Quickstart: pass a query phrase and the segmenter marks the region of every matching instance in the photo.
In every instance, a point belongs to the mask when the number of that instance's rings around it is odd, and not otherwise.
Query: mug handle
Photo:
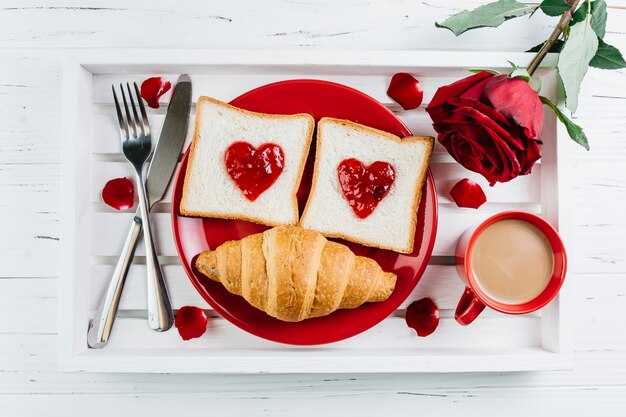
[[[468,325],[473,322],[484,309],[486,305],[480,301],[470,287],[466,287],[464,292],[457,306],[455,313],[455,320],[460,324],[464,326]]]

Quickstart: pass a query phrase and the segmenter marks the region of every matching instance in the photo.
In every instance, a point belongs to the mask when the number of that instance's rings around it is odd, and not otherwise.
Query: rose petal
[[[140,92],[142,98],[147,102],[148,106],[155,109],[159,109],[159,101],[160,97],[164,95],[171,88],[171,84],[169,81],[165,81],[162,77],[152,77],[143,81],[141,85]]]
[[[479,111],[475,109],[467,107],[463,107],[456,110],[457,113],[472,119],[482,126],[490,129],[495,132],[512,147],[520,150],[524,149],[524,139],[513,136],[511,129],[506,129],[496,123],[495,121]]]
[[[134,206],[134,183],[127,178],[116,178],[108,181],[103,188],[101,195],[103,201],[108,205],[118,210],[128,209]]]
[[[482,161],[477,166],[478,169],[487,159],[491,165],[497,163],[496,155],[489,151],[494,145],[488,141],[488,137],[483,128],[475,123],[462,122],[451,125],[443,124],[437,124],[434,130],[441,131],[438,139],[457,161],[466,167],[466,158],[471,157],[478,158]]]
[[[486,195],[478,183],[465,178],[455,184],[449,193],[457,205],[457,206],[461,207],[477,209],[487,201]]]
[[[434,108],[443,104],[451,97],[457,97],[475,84],[482,80],[494,76],[491,73],[484,71],[477,74],[467,77],[447,86],[443,86],[439,88],[430,102],[426,110],[430,113],[429,109]]]
[[[425,337],[433,333],[439,324],[439,313],[436,304],[429,298],[424,298],[410,304],[407,308],[405,318],[407,325],[415,330],[420,337]]]
[[[419,81],[410,74],[406,73],[397,73],[392,78],[387,91],[387,95],[401,105],[405,110],[415,109],[421,105],[423,98],[423,90]]]
[[[540,148],[538,142],[534,140],[529,140],[527,146],[524,156],[522,159],[525,162],[521,169],[520,175],[525,175],[530,173],[532,168],[537,160],[541,159]]]
[[[486,83],[484,92],[485,97],[497,111],[509,118],[522,127],[527,138],[532,139],[539,138],[542,130],[544,117],[542,104],[537,94],[530,86],[527,82],[519,78],[508,78],[508,76],[503,74],[492,78]]]
[[[490,73],[490,76],[482,79],[477,82],[465,91],[459,96],[460,98],[467,99],[478,102],[482,100],[485,86],[495,75]]]
[[[175,326],[183,340],[188,340],[202,336],[206,331],[208,319],[204,312],[201,308],[192,306],[184,306],[179,309],[175,319]]]
[[[457,162],[469,170],[479,173],[485,177],[492,186],[499,180],[503,170],[503,164],[500,158],[500,153],[493,145],[486,148],[469,137],[463,137],[460,131],[449,131],[444,134],[446,137],[442,143]]]
[[[463,98],[452,98],[448,100],[449,104],[459,107],[466,107],[473,108],[478,111],[484,114],[495,121],[502,124],[508,127],[512,125],[505,116],[495,110],[484,103]]]

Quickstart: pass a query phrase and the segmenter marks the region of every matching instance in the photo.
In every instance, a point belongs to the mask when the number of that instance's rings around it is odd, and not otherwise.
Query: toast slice
[[[297,224],[299,216],[296,196],[312,139],[315,122],[310,114],[279,115],[259,113],[243,110],[209,97],[200,97],[197,103],[195,128],[186,172],[180,209],[182,215],[246,220],[271,226]],[[268,146],[282,154],[281,169],[258,195],[253,199],[236,179],[241,178],[241,172],[233,174],[230,156],[237,145],[259,153]],[[249,165],[240,162],[239,169],[245,170]],[[263,171],[266,166],[260,164],[256,169]],[[249,175],[243,179],[257,177]]]
[[[324,118],[318,122],[315,164],[311,191],[300,222],[303,227],[315,230],[328,237],[335,237],[365,245],[405,253],[412,253],[420,197],[435,139],[431,137],[412,137],[400,138],[389,133],[345,120]],[[364,169],[371,170],[376,162],[390,168],[394,179],[374,209],[362,219],[357,213],[357,207],[347,196],[340,174],[344,160],[358,159]],[[371,171],[365,171],[367,176]]]

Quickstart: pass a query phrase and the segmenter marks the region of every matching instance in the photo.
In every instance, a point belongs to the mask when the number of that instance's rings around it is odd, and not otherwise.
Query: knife
[[[147,191],[150,208],[163,198],[177,165],[179,156],[185,141],[191,104],[192,87],[190,77],[184,73],[178,78],[166,115],[159,139],[155,148],[147,174]],[[119,304],[123,288],[127,275],[141,231],[141,218],[139,210],[134,217],[120,256],[116,265],[107,290],[100,302],[95,318],[90,323],[87,336],[88,345],[92,348],[103,348],[108,342]],[[154,304],[150,298],[154,300],[157,296],[155,289],[149,290],[148,298],[149,314],[153,314],[150,310],[150,306]],[[173,313],[169,307],[169,315],[166,319],[169,323],[168,329],[173,323]]]

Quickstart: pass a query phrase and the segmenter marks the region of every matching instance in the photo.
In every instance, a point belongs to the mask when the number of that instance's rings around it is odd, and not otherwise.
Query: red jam
[[[226,151],[224,161],[227,172],[236,185],[248,200],[254,201],[275,182],[282,172],[284,167],[284,155],[282,150],[278,145],[270,143],[263,144],[257,148],[246,142],[239,141],[232,143]]]
[[[116,178],[108,181],[103,188],[101,196],[104,202],[117,210],[122,210],[131,208],[134,204],[134,187],[133,182],[126,178]]]
[[[395,179],[395,172],[392,166],[387,162],[377,161],[366,168],[359,159],[351,158],[341,162],[337,168],[339,182],[344,195],[357,217],[362,219],[366,218],[374,211],[378,204],[388,193]]]

